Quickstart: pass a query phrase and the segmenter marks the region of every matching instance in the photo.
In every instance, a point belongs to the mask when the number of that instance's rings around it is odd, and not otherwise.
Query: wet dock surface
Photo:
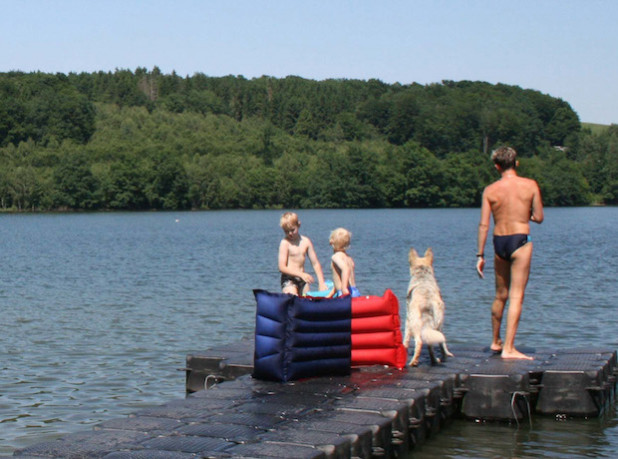
[[[112,458],[269,457],[292,458],[404,457],[427,438],[439,434],[442,427],[453,417],[519,423],[537,415],[554,416],[597,417],[615,400],[617,365],[616,351],[604,349],[535,350],[521,349],[535,357],[533,361],[506,361],[482,347],[451,346],[455,357],[432,367],[425,349],[419,367],[400,370],[382,366],[355,368],[349,376],[312,378],[284,383],[262,381],[251,378],[253,351],[253,340],[243,340],[236,343],[187,356],[187,397],[96,425],[94,430],[71,434],[17,451],[14,455],[23,457]]]

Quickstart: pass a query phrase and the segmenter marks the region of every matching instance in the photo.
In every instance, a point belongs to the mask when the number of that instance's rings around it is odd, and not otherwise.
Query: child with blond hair
[[[313,276],[306,272],[304,268],[306,257],[308,256],[318,280],[320,290],[326,289],[322,268],[311,241],[308,237],[301,235],[299,231],[301,223],[296,213],[292,212],[285,212],[280,219],[280,225],[286,236],[280,242],[278,258],[278,267],[281,274],[281,284],[282,292],[297,295],[303,295],[308,289],[309,284],[314,282]]]
[[[351,233],[344,228],[337,228],[331,232],[329,242],[333,249],[333,254],[331,258],[331,266],[333,274],[333,279],[334,289],[330,296],[333,297],[348,295],[355,297],[361,296],[355,282],[355,266],[353,258],[345,252],[350,247]]]

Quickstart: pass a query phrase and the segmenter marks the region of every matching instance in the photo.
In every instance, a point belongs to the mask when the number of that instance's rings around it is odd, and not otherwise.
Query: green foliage
[[[595,123],[591,123],[583,122],[581,123],[581,127],[583,130],[587,130],[591,132],[590,133],[598,135],[601,134],[609,128],[609,126]]]
[[[59,163],[57,167],[53,168],[52,176],[54,192],[52,196],[53,207],[60,209],[82,209],[89,210],[96,209],[100,204],[100,199],[98,195],[98,184],[90,169],[87,159],[81,154],[71,152],[64,156],[63,161]]]
[[[520,167],[521,173],[537,180],[542,192],[544,204],[548,206],[570,206],[585,205],[590,202],[589,186],[580,168],[574,162],[569,160],[564,151],[555,149],[548,149],[538,157],[522,160]]]
[[[11,72],[0,74],[0,208],[5,210],[192,209],[326,207],[330,208],[478,206],[483,188],[496,177],[488,154],[499,144],[513,145],[521,156],[521,172],[539,181],[547,205],[617,204],[618,200],[618,128],[581,129],[578,117],[565,101],[514,86],[466,81],[426,85],[389,85],[379,81],[337,80],[313,81],[294,76],[278,79],[266,76],[255,78],[164,75],[156,67],[151,71],[144,69],[62,75]]]
[[[29,139],[44,145],[53,140],[71,139],[81,143],[87,142],[94,132],[94,105],[71,84],[66,76],[60,74],[52,75],[39,73],[25,74],[12,72],[7,74],[0,74],[0,147],[10,144],[16,145]]]
[[[618,125],[613,124],[595,134],[586,129],[580,139],[577,154],[578,164],[582,165],[581,170],[590,186],[590,190],[594,195],[596,203],[618,204]]]

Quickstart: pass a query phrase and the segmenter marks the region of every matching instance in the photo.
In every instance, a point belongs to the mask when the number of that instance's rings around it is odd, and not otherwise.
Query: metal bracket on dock
[[[516,391],[512,393],[511,402],[511,406],[513,417],[516,422],[518,428],[519,426],[519,420],[516,412],[515,407],[516,400],[518,396],[523,397],[527,411],[529,423],[530,428],[532,428],[532,416],[530,400],[530,393],[525,391]]]
[[[209,389],[213,387],[219,383],[226,381],[226,378],[220,375],[217,375],[211,374],[207,376],[206,377],[204,381],[204,389],[208,390]]]

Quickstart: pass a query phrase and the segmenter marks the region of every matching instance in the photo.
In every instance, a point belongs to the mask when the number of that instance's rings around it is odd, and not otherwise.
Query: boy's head
[[[280,222],[280,226],[283,230],[283,231],[287,233],[292,230],[300,227],[300,222],[296,213],[292,212],[285,212],[281,217]]]
[[[509,147],[500,147],[492,152],[491,158],[495,164],[501,168],[502,170],[515,169],[517,166],[516,152],[513,148]]]
[[[351,233],[347,230],[343,228],[338,228],[333,230],[330,235],[329,242],[335,251],[341,250],[345,250],[349,247],[351,239]]]

